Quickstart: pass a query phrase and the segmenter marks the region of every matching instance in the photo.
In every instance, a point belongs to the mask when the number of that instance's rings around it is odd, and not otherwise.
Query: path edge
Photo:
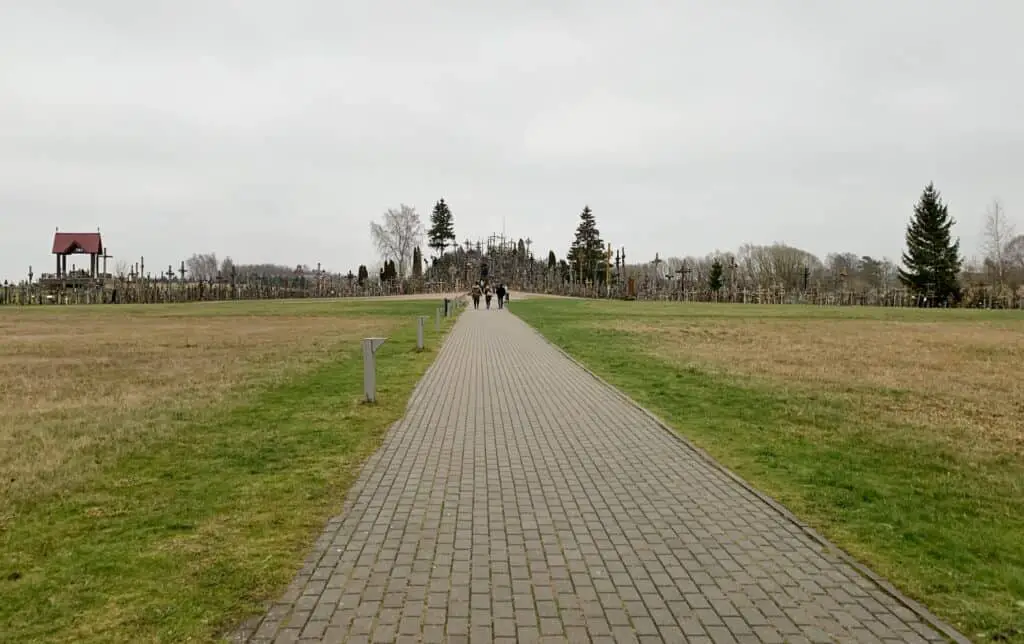
[[[342,500],[342,505],[337,514],[330,516],[324,523],[315,541],[289,583],[282,592],[264,601],[264,607],[262,611],[234,625],[231,630],[220,635],[218,641],[224,644],[247,644],[253,639],[260,626],[274,606],[279,603],[288,603],[282,599],[291,594],[298,595],[308,580],[308,576],[330,548],[329,544],[320,547],[320,542],[332,523],[348,513],[350,500],[356,499],[363,488],[362,476],[367,466],[382,448],[388,437],[405,418],[414,399],[420,391],[422,383],[435,367],[442,351],[452,338],[454,329],[464,309],[454,313],[452,324],[445,330],[434,357],[411,391],[402,412],[402,416],[387,426],[381,435],[379,442],[357,468],[352,485],[347,489]]]
[[[930,611],[923,605],[900,592],[897,588],[804,522],[779,502],[757,489],[744,479],[723,465],[703,449],[699,447],[655,414],[613,385],[548,338],[536,328],[517,315],[516,317],[545,342],[588,375],[629,405],[642,413],[657,426],[669,434],[704,462],[725,475],[754,497],[770,507],[785,519],[796,526],[822,547],[827,549],[930,626],[950,640],[959,644],[972,644],[969,639]]]

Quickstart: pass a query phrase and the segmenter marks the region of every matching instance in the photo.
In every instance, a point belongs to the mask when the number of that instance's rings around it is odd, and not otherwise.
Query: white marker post
[[[375,402],[375,388],[376,382],[375,359],[375,353],[387,338],[373,337],[363,339],[364,377],[364,385],[365,401],[370,403]]]
[[[439,333],[441,326],[441,308],[437,307],[435,311],[435,331]]]
[[[425,348],[424,338],[424,334],[425,322],[427,318],[426,316],[419,316],[417,323],[417,350],[421,351]]]

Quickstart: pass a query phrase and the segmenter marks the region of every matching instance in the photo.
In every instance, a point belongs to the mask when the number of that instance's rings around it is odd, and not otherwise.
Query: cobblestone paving
[[[436,361],[412,397],[406,417],[390,431],[383,446],[367,464],[339,517],[333,518],[295,582],[251,632],[253,642],[614,642],[722,642],[945,641],[935,630],[776,511],[703,459],[579,368],[508,311],[486,310],[464,312]]]

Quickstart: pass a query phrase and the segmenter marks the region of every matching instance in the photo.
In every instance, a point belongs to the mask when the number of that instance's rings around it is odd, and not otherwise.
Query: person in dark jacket
[[[471,293],[474,309],[478,309],[480,301],[481,293],[481,289],[479,284],[474,284],[472,288]]]
[[[498,299],[498,308],[503,309],[504,307],[505,299],[507,291],[505,286],[502,282],[496,287],[495,293]]]

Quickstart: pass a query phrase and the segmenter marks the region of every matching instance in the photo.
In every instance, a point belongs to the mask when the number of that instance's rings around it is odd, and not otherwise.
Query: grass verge
[[[675,427],[731,469],[778,500],[832,540],[975,640],[1024,642],[1024,423],[1020,422],[1024,392],[1018,373],[1024,351],[1024,319],[1010,312],[943,311],[692,305],[536,299],[520,302],[514,311],[541,333]]]
[[[77,642],[208,641],[230,630],[285,589],[327,519],[341,509],[345,491],[390,424],[401,416],[411,390],[435,355],[441,338],[429,324],[428,351],[415,352],[415,314],[432,314],[435,302],[249,303],[163,307],[115,307],[5,313],[1,319],[9,334],[0,347],[27,365],[54,352],[52,338],[33,345],[33,329],[57,322],[87,330],[102,326],[114,328],[123,341],[106,347],[115,353],[107,373],[75,395],[40,405],[42,385],[5,373],[5,391],[36,392],[36,401],[6,397],[7,414],[22,423],[0,425],[5,441],[13,434],[42,448],[59,445],[61,423],[71,423],[82,448],[39,457],[39,469],[24,461],[31,453],[3,461],[5,480],[0,508],[0,640]],[[391,338],[378,352],[378,405],[362,405],[362,363],[358,339],[370,331]],[[181,387],[136,391],[130,399],[114,396],[144,374],[154,382],[165,382],[168,368],[189,364]],[[192,339],[155,354],[148,348],[187,335]],[[81,410],[99,414],[109,398],[114,425],[101,416],[78,417]],[[140,351],[161,363],[132,366],[132,354]],[[213,368],[241,352],[249,357],[221,371]],[[34,420],[43,428],[42,436],[21,425]],[[63,345],[69,362],[89,347],[74,351]],[[280,330],[254,339],[262,327]],[[214,358],[190,358],[206,349]],[[320,338],[295,344],[295,336]],[[133,327],[138,335],[135,343],[126,335]],[[292,355],[273,348],[284,342]],[[111,432],[120,438],[115,442],[101,438]]]

